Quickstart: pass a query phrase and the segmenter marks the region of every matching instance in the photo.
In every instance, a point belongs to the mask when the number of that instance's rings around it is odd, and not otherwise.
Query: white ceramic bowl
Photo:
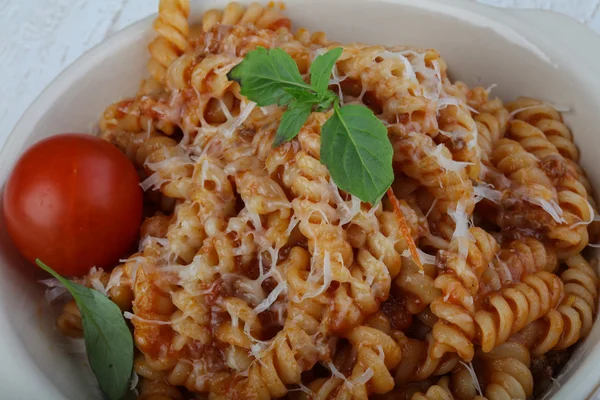
[[[582,153],[581,161],[595,187],[600,187],[600,169],[594,167],[600,157],[600,138],[596,132],[600,124],[600,73],[599,38],[586,28],[565,17],[547,12],[531,11],[510,11],[492,8],[464,0],[288,0],[286,14],[290,16],[295,26],[325,31],[334,39],[344,42],[356,41],[386,44],[408,44],[438,49],[447,62],[453,78],[463,80],[472,85],[498,85],[494,92],[505,99],[527,95],[570,107],[572,111],[565,115]],[[97,398],[92,389],[89,372],[57,346],[59,336],[41,300],[43,290],[35,281],[40,275],[20,257],[7,236],[4,227],[0,225],[0,398],[13,400],[24,399],[76,400]],[[0,187],[4,183],[15,161],[25,148],[43,137],[62,132],[88,132],[106,105],[135,93],[140,78],[145,76],[146,46],[153,36],[150,17],[125,29],[87,53],[69,67],[43,92],[22,117],[0,152]],[[591,396],[600,382],[600,344],[600,324],[596,324],[589,337],[580,345],[552,392],[555,398],[583,399]],[[193,8],[192,18],[198,18],[205,9],[225,6],[227,0],[198,1]]]

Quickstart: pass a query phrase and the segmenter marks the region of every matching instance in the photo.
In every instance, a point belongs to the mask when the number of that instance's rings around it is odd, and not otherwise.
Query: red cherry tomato
[[[76,134],[62,134],[40,141],[25,152],[16,165],[6,184],[3,200],[4,216],[8,233],[24,256],[33,263],[38,258],[64,276],[82,276],[92,267],[110,268],[129,250],[137,238],[142,218],[142,193],[135,168],[125,155],[112,145],[101,139],[90,135]]]

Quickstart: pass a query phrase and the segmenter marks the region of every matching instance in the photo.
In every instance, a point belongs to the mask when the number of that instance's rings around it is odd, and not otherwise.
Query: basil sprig
[[[262,107],[274,104],[288,107],[283,114],[273,144],[274,148],[296,137],[312,111],[324,111],[333,106],[334,110],[333,114],[321,128],[321,162],[326,165],[333,180],[339,188],[358,197],[363,201],[373,204],[379,200],[390,186],[394,177],[392,166],[393,149],[387,135],[387,130],[381,121],[367,107],[360,105],[346,105],[340,107],[338,96],[328,88],[332,69],[344,50],[340,47],[332,49],[316,58],[310,66],[310,84],[305,83],[295,62],[285,51],[277,48],[269,50],[259,47],[246,55],[243,61],[232,69],[228,74],[228,79],[239,82],[242,94]]]
[[[37,258],[36,264],[61,282],[73,297],[81,313],[84,338],[89,363],[95,375],[101,391],[107,400],[121,400],[127,394],[133,367],[133,353],[134,347],[132,335],[118,306],[104,295],[96,290],[87,287],[64,278]]]

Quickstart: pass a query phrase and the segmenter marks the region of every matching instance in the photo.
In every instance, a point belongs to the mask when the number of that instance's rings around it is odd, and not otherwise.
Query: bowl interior
[[[537,31],[511,14],[465,1],[408,0],[382,1],[341,0],[319,1],[289,0],[286,11],[296,27],[325,31],[332,38],[341,42],[357,41],[376,44],[406,44],[438,49],[448,64],[451,75],[472,85],[497,85],[493,92],[505,99],[526,95],[569,107],[571,111],[564,115],[582,151],[582,164],[589,174],[590,180],[600,186],[600,172],[592,167],[600,154],[595,128],[600,125],[599,100],[594,87],[598,87],[598,78],[584,61],[578,62],[576,51],[556,44],[552,38]],[[99,396],[90,389],[93,378],[80,357],[75,359],[65,353],[64,341],[54,328],[54,316],[44,307],[42,286],[35,283],[41,275],[21,259],[7,236],[4,227],[0,226],[0,322],[3,337],[0,343],[0,386],[9,398],[93,399]],[[0,153],[0,187],[4,183],[17,157],[27,146],[44,137],[61,132],[92,132],[100,114],[107,105],[135,93],[140,79],[145,76],[146,46],[153,36],[149,18],[118,33],[77,61],[49,86],[24,115]],[[596,343],[600,337],[600,327],[597,323],[590,336],[576,353],[570,367],[559,381],[565,392],[589,395],[600,375],[587,367],[600,353]],[[195,2],[192,15],[198,16],[206,9],[225,6],[227,0]],[[577,368],[587,371],[567,381]]]

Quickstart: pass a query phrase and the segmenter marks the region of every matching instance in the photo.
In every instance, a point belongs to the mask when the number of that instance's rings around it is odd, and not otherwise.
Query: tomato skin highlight
[[[3,212],[7,230],[19,250],[32,263],[38,258],[64,276],[81,276],[87,273],[91,267],[111,268],[126,254],[137,239],[142,219],[143,195],[134,166],[115,146],[95,136],[80,134],[63,134],[50,137],[35,144],[25,152],[15,166],[6,184],[3,199]]]

